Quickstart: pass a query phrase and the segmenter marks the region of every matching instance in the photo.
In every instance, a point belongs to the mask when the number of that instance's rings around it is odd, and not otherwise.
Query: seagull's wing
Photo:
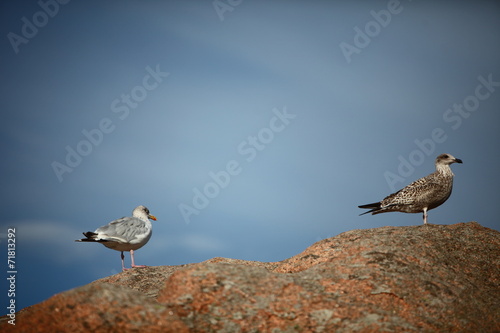
[[[431,201],[435,194],[442,190],[443,185],[438,182],[434,181],[433,175],[429,175],[429,176],[419,179],[410,184],[404,188],[388,196],[381,201],[381,206],[383,207],[398,206],[411,205],[417,202],[427,201]]]
[[[107,225],[106,225],[99,228],[94,232],[99,236],[95,237],[102,241],[108,241],[124,243],[129,243],[142,237],[148,233],[148,229],[145,221],[138,218],[132,217],[124,217],[119,219],[118,219],[111,222]]]

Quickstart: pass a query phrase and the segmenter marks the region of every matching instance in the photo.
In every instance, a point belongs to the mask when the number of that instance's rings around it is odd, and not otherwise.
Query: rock
[[[193,266],[198,264],[184,264],[186,265],[172,266],[165,266],[149,267],[138,269],[131,269],[121,273],[97,280],[91,283],[95,284],[108,283],[124,286],[139,291],[145,295],[155,298],[157,297],[160,290],[164,288],[165,282],[175,271]],[[254,261],[249,261],[234,259],[216,257],[208,260],[202,263],[216,263],[239,264],[243,265],[264,267],[270,269],[274,269],[279,264],[275,263],[265,263]]]
[[[405,331],[426,332],[500,332],[500,232],[470,222],[451,225],[426,225],[406,227],[388,227],[350,231],[314,244],[298,255],[280,262],[268,263],[220,258],[215,258],[198,264],[154,267],[130,270],[54,296],[43,302],[21,311],[16,319],[23,332],[91,331],[98,332],[116,331],[209,332],[397,332]],[[13,329],[3,320],[0,324],[3,333]]]
[[[189,332],[188,327],[171,311],[151,298],[125,287],[106,283],[91,284],[58,294],[38,304],[21,311],[17,314],[15,327],[3,321],[0,325],[2,332],[141,332],[163,332],[171,329],[171,332]]]

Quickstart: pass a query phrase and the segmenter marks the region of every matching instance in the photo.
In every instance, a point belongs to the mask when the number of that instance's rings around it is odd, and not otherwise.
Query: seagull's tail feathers
[[[83,235],[87,238],[84,238],[76,240],[74,241],[81,242],[97,242],[96,235],[97,237],[97,233],[96,233],[89,231],[88,232],[84,232]]]
[[[371,209],[361,214],[359,216],[370,213],[375,214],[376,214],[377,211],[381,210],[381,203],[379,202],[375,202],[377,203],[373,203],[364,205],[357,206],[360,208],[365,209]]]

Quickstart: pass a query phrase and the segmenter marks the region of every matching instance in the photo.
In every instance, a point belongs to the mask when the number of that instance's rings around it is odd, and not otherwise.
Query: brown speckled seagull
[[[388,212],[423,213],[423,218],[424,224],[427,224],[427,211],[436,208],[445,202],[451,196],[454,175],[450,167],[451,163],[462,163],[462,160],[456,158],[449,154],[441,154],[435,160],[436,171],[426,176],[415,181],[404,188],[388,196],[379,202],[358,206],[359,208],[372,209],[360,215],[370,213],[373,215]]]
[[[125,217],[115,220],[104,226],[100,227],[93,232],[89,231],[83,233],[86,238],[75,240],[78,242],[95,242],[100,243],[107,247],[121,252],[122,270],[125,271],[124,260],[124,251],[129,251],[131,258],[131,267],[147,267],[142,265],[135,265],[134,258],[134,251],[145,245],[149,240],[152,234],[152,225],[149,219],[156,220],[156,217],[150,214],[149,209],[142,205],[135,208],[132,213],[132,217]]]

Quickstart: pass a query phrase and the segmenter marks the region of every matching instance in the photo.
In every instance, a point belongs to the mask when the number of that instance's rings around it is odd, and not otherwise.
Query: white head
[[[148,208],[142,205],[140,205],[133,210],[132,215],[134,217],[138,218],[142,220],[147,220],[149,219],[156,220],[156,217],[150,214],[150,213]]]
[[[445,154],[442,154],[437,157],[435,163],[436,165],[440,164],[441,165],[449,165],[453,163],[463,163],[462,160],[456,158],[450,154]]]
[[[450,154],[440,154],[436,159],[435,163],[436,167],[436,170],[442,173],[447,174],[453,176],[453,173],[450,168],[449,165],[455,163],[463,163],[462,160],[456,158]]]

